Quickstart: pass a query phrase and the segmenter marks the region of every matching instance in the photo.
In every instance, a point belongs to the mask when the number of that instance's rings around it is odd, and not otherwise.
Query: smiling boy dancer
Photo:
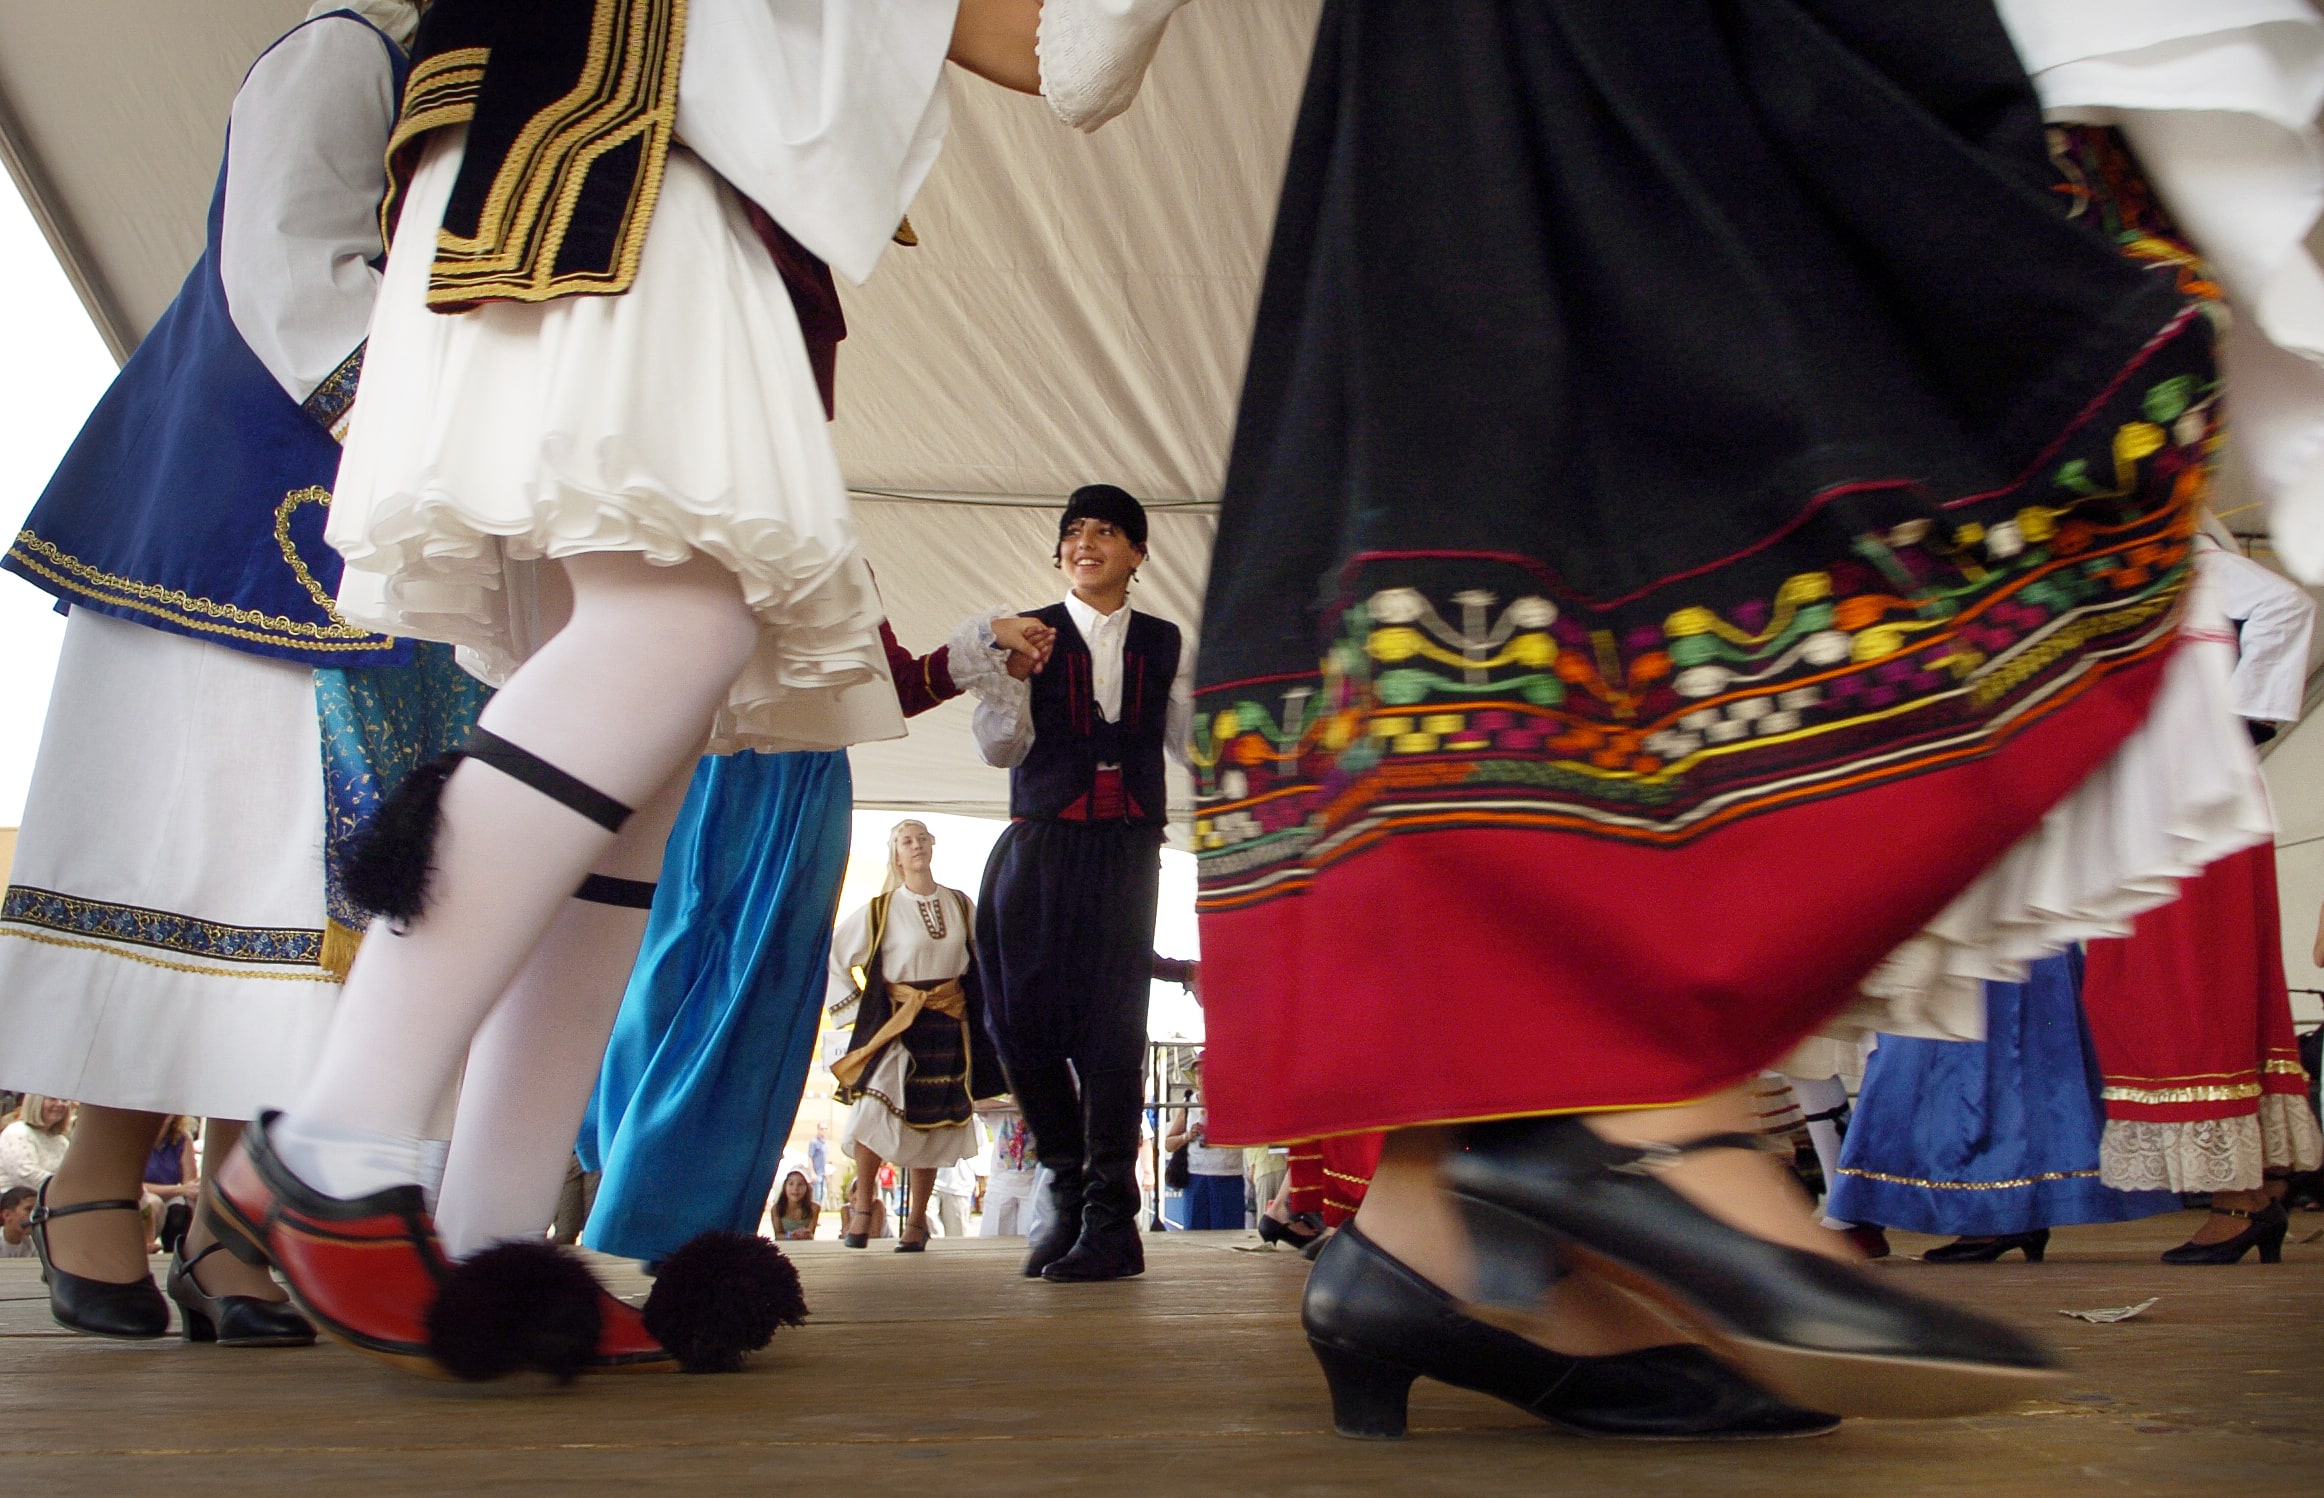
[[[1096,483],[1074,491],[1061,522],[1056,561],[1073,585],[1065,601],[1030,614],[1057,632],[1050,662],[1031,682],[1005,681],[980,692],[974,731],[986,762],[1010,768],[1010,824],[992,849],[979,899],[978,952],[986,968],[987,1015],[1004,1069],[1051,1178],[1051,1222],[1031,1242],[1023,1273],[1055,1281],[1106,1280],[1143,1272],[1135,1166],[1154,924],[1165,814],[1164,751],[1184,762],[1192,661],[1175,625],[1129,607],[1128,587],[1147,554],[1147,518],[1138,501],[1118,487]]]

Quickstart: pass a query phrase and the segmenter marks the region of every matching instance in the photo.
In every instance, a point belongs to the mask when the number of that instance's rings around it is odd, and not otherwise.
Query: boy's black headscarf
[[[1095,518],[1114,525],[1142,551],[1147,547],[1148,528],[1145,512],[1138,500],[1117,486],[1101,483],[1082,486],[1073,492],[1059,524],[1060,546],[1069,529],[1081,518]]]

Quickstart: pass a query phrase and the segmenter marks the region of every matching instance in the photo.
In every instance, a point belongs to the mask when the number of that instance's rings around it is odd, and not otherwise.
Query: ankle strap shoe
[[[1699,1150],[1757,1147],[1751,1135],[1719,1135],[1681,1145],[1622,1146],[1603,1139],[1576,1117],[1562,1116],[1474,1126],[1441,1168],[1449,1188],[1474,1221],[1498,1215],[1512,1244],[1532,1233],[1541,1246],[1524,1252],[1562,1252],[1658,1305],[1739,1372],[1797,1405],[1844,1414],[1898,1417],[1956,1415],[1997,1408],[2041,1392],[2056,1379],[2040,1346],[2010,1328],[1895,1288],[1861,1267],[1755,1237],[1703,1211],[1661,1179]]]

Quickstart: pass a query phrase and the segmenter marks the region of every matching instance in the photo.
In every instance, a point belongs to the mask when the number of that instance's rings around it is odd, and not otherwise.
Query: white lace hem
[[[1035,43],[1040,62],[1042,92],[1060,121],[1076,129],[1090,133],[1127,110],[1135,98],[1172,15],[1186,0],[1044,0]]]
[[[2109,1119],[2103,1129],[2100,1153],[2101,1180],[2107,1186],[2126,1191],[2153,1190],[2194,1193],[2260,1189],[2266,1171],[2309,1171],[2324,1163],[2324,1131],[2304,1098],[2273,1092],[2260,1097],[2256,1112],[2234,1118],[2165,1122]]]

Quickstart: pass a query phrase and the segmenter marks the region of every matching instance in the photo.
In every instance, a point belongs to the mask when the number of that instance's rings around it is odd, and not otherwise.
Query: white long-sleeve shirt
[[[303,401],[363,343],[381,279],[379,209],[385,186],[384,153],[399,105],[388,44],[370,27],[342,15],[305,23],[265,54],[252,69],[231,107],[218,271],[236,331],[293,401]]]
[[[988,765],[1009,769],[1021,763],[1030,751],[1035,736],[1029,683],[1005,677],[979,684],[972,724],[980,755]],[[1074,628],[1080,633],[1091,654],[1092,686],[1097,708],[1106,721],[1119,721],[1125,644],[1132,610],[1127,603],[1110,615],[1103,615],[1071,593],[1064,601]],[[1186,766],[1193,708],[1194,643],[1182,629],[1180,655],[1167,706],[1164,730],[1164,750],[1175,763]]]
[[[2311,639],[2318,606],[2300,586],[2239,553],[2205,544],[2198,553],[2198,566],[2209,574],[2226,617],[2237,625],[2237,663],[2232,680],[2236,712],[2247,719],[2281,722],[2298,722],[2303,706]]]

